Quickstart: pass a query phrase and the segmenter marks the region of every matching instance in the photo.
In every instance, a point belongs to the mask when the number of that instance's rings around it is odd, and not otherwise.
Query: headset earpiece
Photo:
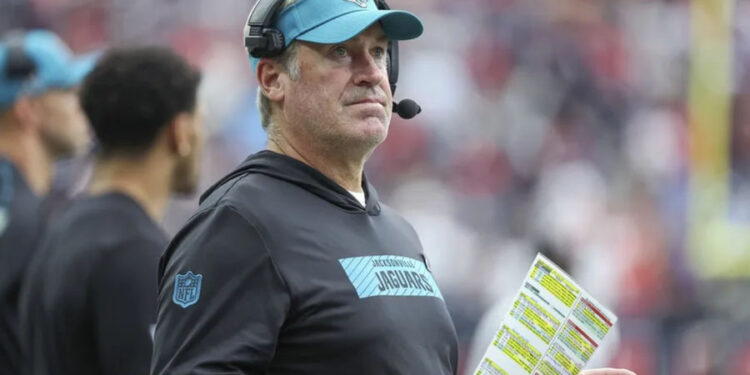
[[[260,36],[251,34],[251,35],[245,38],[245,44],[251,56],[258,58],[272,57],[280,55],[285,45],[284,35],[280,31],[273,29],[266,29],[260,32]]]
[[[285,0],[258,0],[249,15],[245,29],[245,33],[244,43],[249,55],[256,58],[271,57],[280,55],[285,47],[285,39],[283,33],[273,26],[273,22],[276,14]]]

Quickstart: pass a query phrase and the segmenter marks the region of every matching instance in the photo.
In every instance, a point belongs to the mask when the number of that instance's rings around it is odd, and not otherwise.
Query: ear
[[[192,114],[186,112],[182,112],[177,115],[168,126],[170,149],[176,154],[182,157],[189,155],[194,151],[192,149],[194,144],[193,140],[195,137],[195,130],[192,125]]]
[[[273,102],[278,102],[284,100],[284,89],[283,80],[285,79],[286,75],[281,68],[278,63],[266,58],[262,58],[258,63],[256,70],[256,78],[263,93]]]

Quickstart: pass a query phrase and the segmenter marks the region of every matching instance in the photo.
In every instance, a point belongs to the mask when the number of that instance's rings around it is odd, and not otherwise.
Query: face
[[[205,139],[204,130],[204,116],[202,106],[199,105],[193,113],[186,116],[180,121],[186,121],[185,132],[185,139],[190,144],[189,151],[183,155],[179,155],[175,169],[172,189],[174,193],[183,194],[194,194],[197,188],[199,178],[200,162]]]
[[[351,40],[335,45],[328,45],[300,42],[297,51],[297,59],[299,66],[299,80],[283,79],[284,93],[282,108],[285,125],[294,136],[307,142],[315,142],[319,148],[369,153],[386,138],[392,110],[392,96],[389,85],[386,64],[388,41],[379,24],[375,24]]]
[[[44,146],[52,157],[56,159],[72,156],[85,150],[89,143],[91,137],[88,122],[80,106],[78,97],[74,89],[52,90],[32,99],[38,116],[40,135]]]

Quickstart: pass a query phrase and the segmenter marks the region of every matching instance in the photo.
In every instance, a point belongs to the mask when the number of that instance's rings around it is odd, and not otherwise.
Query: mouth
[[[348,105],[352,105],[371,104],[378,104],[384,107],[385,107],[385,103],[383,100],[376,98],[364,98],[362,99],[348,103]]]

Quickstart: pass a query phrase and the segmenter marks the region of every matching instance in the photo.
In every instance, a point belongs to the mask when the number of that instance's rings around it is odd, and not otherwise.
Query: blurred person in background
[[[47,207],[43,200],[50,190],[54,174],[55,162],[84,150],[90,138],[85,117],[80,109],[76,88],[94,62],[92,56],[74,58],[66,44],[56,35],[46,30],[35,30],[26,32],[18,31],[6,35],[0,42],[0,374],[21,374],[21,350],[18,307],[21,285],[27,266],[35,251],[46,222]]]
[[[151,359],[153,330],[156,317],[156,274],[159,256],[169,240],[158,224],[171,193],[188,194],[195,190],[198,177],[197,166],[203,141],[202,112],[197,102],[197,92],[201,77],[199,72],[173,51],[162,47],[140,47],[114,50],[105,55],[85,79],[80,94],[82,106],[98,141],[94,174],[86,195],[76,199],[50,228],[30,266],[30,271],[21,296],[22,334],[31,374],[43,375],[56,374],[147,374]]]
[[[454,374],[458,373],[456,332],[414,229],[396,211],[380,202],[376,192],[363,173],[364,163],[387,135],[393,109],[389,70],[389,42],[417,38],[424,30],[421,21],[410,12],[381,10],[373,0],[289,0],[272,21],[284,36],[285,44],[279,56],[251,59],[259,85],[259,110],[269,139],[266,150],[253,155],[204,194],[198,211],[170,244],[160,263],[159,309],[152,374]],[[626,370],[599,369],[587,373],[593,375],[632,375]],[[273,9],[270,1],[261,0],[256,9]]]

